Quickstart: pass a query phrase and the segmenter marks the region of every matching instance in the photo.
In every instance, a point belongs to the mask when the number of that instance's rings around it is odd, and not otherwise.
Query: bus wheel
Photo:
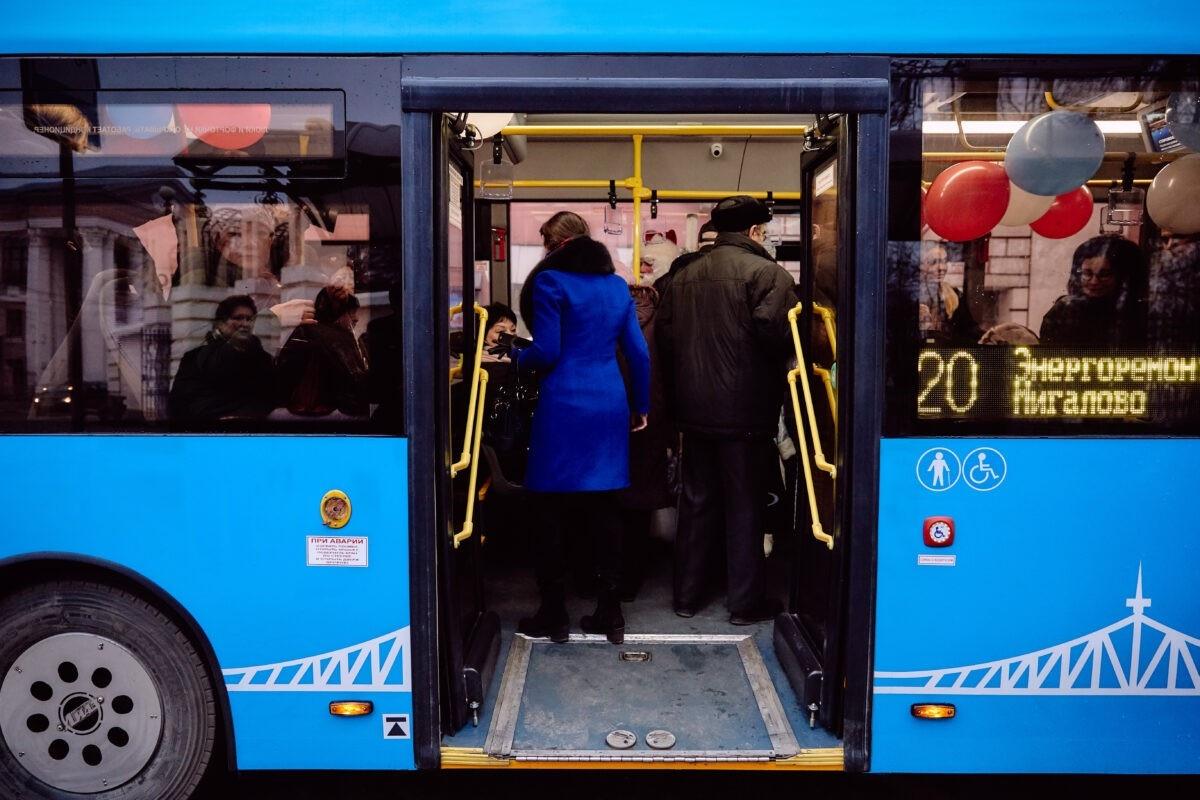
[[[33,585],[0,600],[0,797],[58,799],[86,794],[98,800],[180,799],[189,797],[203,776],[212,755],[216,730],[216,711],[212,684],[199,655],[183,632],[153,606],[119,588],[88,582],[66,581]]]

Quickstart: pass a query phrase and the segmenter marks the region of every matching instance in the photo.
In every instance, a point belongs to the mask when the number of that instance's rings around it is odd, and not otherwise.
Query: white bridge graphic
[[[1133,613],[1118,622],[1081,637],[1042,650],[992,662],[922,671],[876,671],[874,690],[876,694],[1138,696],[1200,696],[1200,673],[1196,667],[1200,656],[1200,641],[1144,615],[1152,600],[1143,597],[1140,565],[1135,596],[1125,601]]]
[[[314,692],[335,691],[410,692],[410,629],[405,627],[374,639],[339,650],[294,660],[257,666],[226,669],[222,670],[227,690],[233,692]]]

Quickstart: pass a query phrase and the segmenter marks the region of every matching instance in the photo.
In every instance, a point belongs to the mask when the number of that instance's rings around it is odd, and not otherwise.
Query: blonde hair
[[[545,222],[539,229],[539,233],[542,237],[544,246],[547,250],[551,250],[572,238],[589,235],[590,231],[586,221],[580,215],[567,211],[561,211],[556,213]]]
[[[64,104],[34,104],[25,107],[25,120],[28,127],[36,133],[66,144],[76,152],[85,152],[88,148],[88,139],[92,129],[91,123],[81,110],[74,105]]]

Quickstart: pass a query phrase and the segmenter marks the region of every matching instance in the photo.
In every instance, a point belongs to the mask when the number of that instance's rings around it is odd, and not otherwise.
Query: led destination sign
[[[1079,348],[978,346],[962,348],[923,348],[918,355],[917,415],[923,419],[977,419],[1134,420],[1183,415],[1200,397],[1200,359],[1197,355],[1153,354]]]

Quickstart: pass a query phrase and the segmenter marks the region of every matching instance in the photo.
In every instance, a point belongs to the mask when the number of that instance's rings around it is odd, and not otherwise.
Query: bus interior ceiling
[[[623,502],[622,599],[627,631],[624,644],[614,647],[601,636],[580,634],[579,620],[597,604],[594,565],[583,524],[569,534],[567,601],[573,638],[564,646],[517,635],[518,620],[537,609],[530,496],[520,485],[524,452],[501,452],[488,425],[508,368],[484,353],[487,384],[479,472],[472,487],[465,468],[454,481],[454,530],[473,512],[474,535],[454,557],[455,602],[464,641],[490,611],[499,618],[500,648],[485,699],[462,729],[446,724],[444,746],[519,758],[646,760],[650,757],[772,760],[807,751],[838,752],[840,739],[816,725],[790,685],[772,644],[773,621],[733,626],[725,601],[724,546],[716,542],[707,574],[707,598],[692,618],[673,612],[673,541],[677,517],[663,453],[660,500],[645,500],[660,488],[632,485]],[[834,146],[831,138],[814,145],[814,116],[513,115],[449,115],[449,212],[447,264],[451,304],[462,302],[464,282],[472,280],[476,304],[504,303],[517,310],[525,279],[545,254],[538,228],[557,211],[574,211],[587,221],[591,236],[607,246],[618,274],[632,285],[651,286],[666,273],[673,259],[698,248],[698,234],[714,203],[727,195],[752,194],[774,208],[766,243],[798,284],[802,282],[801,189],[804,153]],[[809,529],[797,511],[795,457],[788,467],[772,446],[760,494],[767,513],[763,534],[769,596],[786,603],[797,581],[795,532]],[[452,452],[457,456],[465,439],[470,369],[464,365],[452,396]],[[651,730],[669,730],[679,740],[672,750],[657,750],[641,736]],[[629,750],[616,749],[606,735],[619,728],[635,732],[636,744]],[[679,438],[673,431],[659,440],[676,456]],[[462,316],[452,321],[451,338],[462,333]],[[519,319],[518,336],[529,336],[527,320]],[[459,181],[464,184],[461,210],[455,208]],[[474,231],[461,212],[470,205]]]

